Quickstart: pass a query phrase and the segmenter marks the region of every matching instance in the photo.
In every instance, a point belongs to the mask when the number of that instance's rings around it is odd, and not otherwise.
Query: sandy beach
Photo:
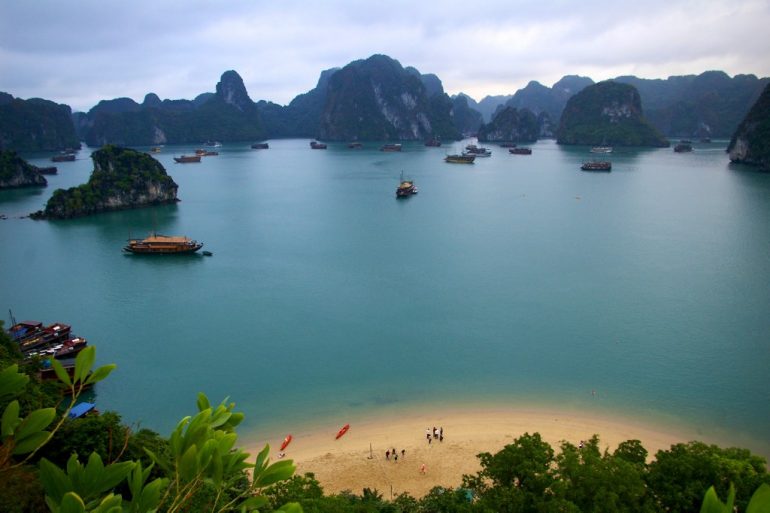
[[[694,433],[669,431],[629,419],[604,417],[590,413],[496,407],[472,409],[408,412],[397,415],[380,415],[357,421],[351,420],[349,431],[337,441],[335,436],[342,425],[317,426],[292,432],[292,441],[284,453],[297,464],[297,473],[313,472],[327,493],[349,490],[359,494],[364,487],[375,488],[387,498],[405,492],[419,498],[435,486],[456,487],[461,484],[462,475],[474,473],[480,469],[476,455],[482,452],[496,452],[526,432],[538,432],[557,452],[560,441],[566,440],[576,444],[598,433],[602,446],[614,450],[620,442],[630,439],[640,439],[651,456],[661,449],[668,449],[672,444],[700,438]],[[271,457],[276,459],[284,434],[268,440],[257,440],[247,445],[246,450],[255,455],[265,442],[271,444]],[[427,443],[426,428],[443,427],[444,440]],[[399,460],[386,460],[386,451],[395,449]],[[420,470],[424,463],[425,473]]]

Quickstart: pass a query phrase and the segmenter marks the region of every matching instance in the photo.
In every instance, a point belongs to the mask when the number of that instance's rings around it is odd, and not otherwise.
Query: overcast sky
[[[126,96],[141,102],[145,94],[152,91],[164,99],[190,98],[213,90],[224,70],[235,69],[243,78],[251,99],[285,103],[314,87],[321,71],[378,53],[386,54],[424,73],[436,73],[449,94],[466,93],[478,100],[487,95],[511,94],[534,79],[549,87],[565,74],[578,74],[600,80],[630,74],[645,78],[661,78],[718,69],[734,74],[770,75],[770,0],[534,1],[371,1],[211,0],[0,0],[0,90],[22,98],[40,97],[67,104],[75,110],[88,110],[100,100]]]

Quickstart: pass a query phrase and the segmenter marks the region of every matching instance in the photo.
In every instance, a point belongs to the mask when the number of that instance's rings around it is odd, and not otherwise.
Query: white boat
[[[613,152],[613,148],[609,146],[596,146],[591,148],[591,153],[611,153]]]

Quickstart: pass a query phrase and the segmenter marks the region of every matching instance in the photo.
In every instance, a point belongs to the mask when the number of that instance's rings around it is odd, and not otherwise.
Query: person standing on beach
[[[439,441],[442,442],[443,442],[443,427],[440,427],[439,430]]]
[[[401,452],[402,459],[405,458],[405,449],[402,449]]]
[[[438,431],[436,427],[434,425],[433,430],[433,437],[434,439],[438,439]]]
[[[390,451],[388,449],[386,452],[386,460],[389,460],[390,455]]]

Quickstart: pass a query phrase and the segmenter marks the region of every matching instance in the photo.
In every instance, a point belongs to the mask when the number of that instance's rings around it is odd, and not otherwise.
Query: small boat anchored
[[[254,149],[269,149],[269,144],[266,142],[263,142],[259,143],[255,143],[251,145],[251,148]]]
[[[145,239],[129,239],[127,244],[123,249],[125,252],[137,254],[183,254],[194,253],[203,247],[203,243],[188,238],[184,236],[167,236],[154,233]]]
[[[383,145],[380,149],[380,151],[387,152],[401,152],[402,148],[402,145],[397,143],[395,144],[389,144],[391,143]]]
[[[311,149],[322,150],[323,148],[323,150],[327,149],[327,145],[324,143],[320,143],[316,141],[311,141],[310,144]]]
[[[415,194],[417,194],[418,190],[413,181],[414,180],[404,179],[402,170],[400,179],[400,183],[396,190],[396,198],[406,198]]]
[[[173,158],[176,163],[200,163],[201,159],[201,155],[183,155],[179,157],[173,157]]]
[[[444,160],[448,163],[454,163],[471,164],[475,162],[476,155],[472,154],[462,154],[460,155],[454,154],[452,155],[447,155]]]
[[[590,149],[591,153],[600,153],[604,154],[611,153],[613,152],[613,148],[610,146],[595,146]]]
[[[515,148],[510,148],[509,151],[510,154],[519,155],[531,155],[533,151],[529,148],[525,147],[517,147]]]
[[[581,170],[586,171],[600,171],[607,172],[611,171],[612,166],[611,162],[607,161],[588,161],[581,164]]]

